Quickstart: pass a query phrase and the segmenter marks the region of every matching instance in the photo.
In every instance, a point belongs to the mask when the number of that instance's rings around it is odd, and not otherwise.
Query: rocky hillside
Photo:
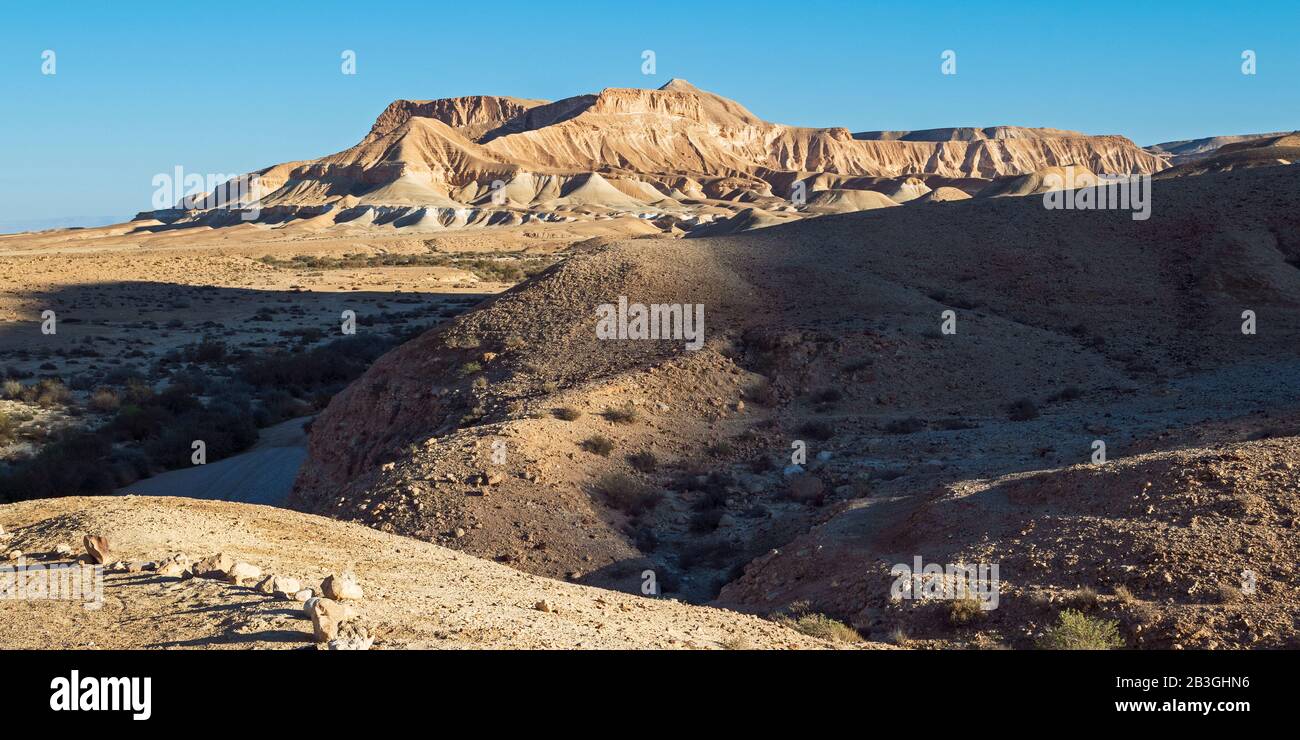
[[[1150,220],[1134,222],[1126,211],[1048,211],[1037,198],[991,198],[836,215],[729,236],[688,240],[642,239],[597,246],[388,355],[332,402],[313,426],[309,460],[295,487],[296,506],[445,544],[531,572],[633,591],[650,568],[670,593],[706,600],[742,573],[746,563],[790,542],[852,502],[890,491],[908,499],[943,484],[1087,462],[1093,440],[1103,439],[1116,459],[1160,432],[1242,415],[1263,400],[1273,409],[1293,403],[1300,304],[1300,221],[1288,205],[1300,198],[1300,176],[1290,167],[1157,182]],[[706,343],[697,352],[676,341],[598,340],[596,306],[629,302],[704,305]],[[808,461],[791,469],[791,445],[805,443]],[[1241,333],[1244,309],[1258,316],[1257,334]],[[944,311],[953,311],[957,333],[941,332]]]
[[[48,499],[0,506],[0,541],[5,565],[50,566],[89,555],[82,544],[87,535],[106,538],[107,571],[102,603],[32,599],[0,599],[0,649],[295,649],[327,644],[317,640],[323,620],[305,615],[303,598],[328,597],[341,622],[331,648],[416,649],[625,649],[814,648],[832,645],[768,621],[719,609],[687,606],[673,601],[620,594],[545,580],[428,544],[358,526],[270,507],[189,499],[128,496]]]

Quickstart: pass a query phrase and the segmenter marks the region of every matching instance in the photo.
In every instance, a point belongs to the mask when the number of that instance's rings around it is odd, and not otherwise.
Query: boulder
[[[327,598],[313,598],[306,603],[305,609],[312,621],[314,638],[317,643],[326,643],[337,638],[341,627],[351,615],[344,605]]]
[[[257,590],[261,593],[288,599],[301,590],[301,583],[296,579],[272,574],[268,576],[257,585]]]
[[[339,575],[330,575],[321,583],[321,591],[326,598],[337,600],[358,600],[364,598],[363,588],[357,583],[355,575],[350,571],[345,571]]]
[[[199,577],[217,579],[225,579],[230,571],[236,564],[234,560],[225,554],[217,554],[194,563],[192,570],[194,576]]]
[[[107,537],[96,535],[85,535],[83,539],[83,544],[93,564],[103,564],[107,562],[111,552],[109,542]]]
[[[260,567],[244,562],[237,562],[226,572],[226,580],[233,584],[243,586],[253,586],[262,576],[262,572]]]

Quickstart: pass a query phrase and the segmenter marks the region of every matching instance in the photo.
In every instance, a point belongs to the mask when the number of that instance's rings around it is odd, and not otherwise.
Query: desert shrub
[[[956,599],[950,602],[948,613],[948,623],[953,626],[964,626],[979,620],[983,615],[979,598],[969,597]]]
[[[182,354],[185,361],[203,364],[220,363],[226,358],[227,348],[224,343],[215,339],[205,338],[199,342],[185,348]]]
[[[558,383],[552,380],[543,381],[541,388],[544,393],[550,395],[558,390]]]
[[[884,432],[891,434],[912,434],[924,430],[928,424],[922,419],[913,417],[898,419],[892,420],[884,426]]]
[[[637,516],[656,507],[662,497],[661,493],[647,486],[636,479],[625,474],[615,473],[603,476],[598,482],[596,488],[609,506],[632,516]]]
[[[457,373],[462,377],[466,377],[482,371],[482,365],[476,361],[472,361],[462,364]]]
[[[15,440],[17,436],[17,424],[7,412],[0,411],[0,445],[7,445]]]
[[[741,554],[740,548],[728,538],[710,538],[696,538],[681,549],[678,555],[678,562],[681,568],[690,569],[699,566],[713,568],[726,567],[732,565]]]
[[[1008,405],[1007,410],[1009,420],[1014,421],[1027,421],[1037,418],[1039,414],[1036,403],[1032,400],[1027,398],[1022,398]]]
[[[1083,587],[1070,592],[1067,596],[1065,601],[1070,607],[1081,610],[1086,610],[1094,608],[1098,605],[1100,597],[1099,593],[1091,587]]]
[[[611,407],[606,409],[603,415],[608,420],[614,423],[628,425],[635,423],[640,419],[640,412],[633,404],[629,403],[619,407]]]
[[[244,411],[230,405],[219,403],[190,412],[171,420],[158,436],[150,438],[144,445],[144,452],[156,463],[169,468],[178,468],[191,464],[192,444],[196,439],[205,442],[207,458],[209,462],[235,454],[252,446],[258,440],[258,432],[252,418]]]
[[[627,457],[628,463],[636,470],[643,473],[652,473],[657,469],[658,463],[656,456],[652,452],[646,451],[632,454]]]
[[[121,403],[117,393],[109,388],[101,387],[94,392],[91,396],[89,402],[90,407],[95,410],[104,413],[109,413],[115,411],[120,407]]]
[[[757,649],[757,645],[750,639],[742,635],[734,635],[723,639],[718,643],[722,649],[732,651],[744,651]]]
[[[584,440],[581,444],[582,448],[590,452],[603,456],[608,456],[614,448],[614,442],[608,438],[600,435],[596,435]]]
[[[1124,644],[1118,633],[1118,625],[1116,621],[1090,617],[1072,609],[1066,609],[1060,613],[1057,623],[1049,629],[1040,640],[1040,647],[1047,649],[1072,650],[1103,650],[1120,648]]]
[[[262,396],[260,407],[254,410],[254,417],[258,426],[270,426],[289,419],[309,414],[312,410],[311,405],[295,397],[290,393],[281,389],[276,389]]]
[[[103,435],[87,432],[76,432],[59,437],[44,447],[32,458],[23,464],[0,476],[0,494],[11,500],[77,495],[98,495],[112,492],[115,481],[111,467],[103,463],[112,455],[112,445]]]
[[[569,421],[574,421],[582,416],[582,412],[576,408],[570,407],[561,407],[553,410],[553,415],[560,420]]]
[[[807,602],[796,602],[789,607],[786,613],[777,617],[775,621],[779,624],[813,637],[834,642],[856,643],[862,641],[862,637],[854,628],[820,613],[813,612]]]
[[[361,375],[379,356],[392,346],[393,340],[369,334],[344,337],[306,351],[288,352],[270,352],[245,358],[238,365],[239,378],[254,388],[282,388],[301,398],[322,389],[333,393]]]
[[[11,378],[5,380],[0,388],[0,393],[2,393],[4,398],[12,400],[20,399],[22,395],[24,386],[20,381]]]
[[[46,378],[41,380],[34,386],[35,392],[34,402],[43,407],[51,407],[66,404],[71,397],[71,392],[60,379]]]
[[[823,441],[831,439],[835,434],[834,428],[831,424],[821,421],[810,421],[800,426],[798,432],[804,437],[819,441]]]
[[[715,457],[726,457],[734,453],[734,448],[732,444],[725,440],[719,440],[710,444],[707,449],[708,454]]]

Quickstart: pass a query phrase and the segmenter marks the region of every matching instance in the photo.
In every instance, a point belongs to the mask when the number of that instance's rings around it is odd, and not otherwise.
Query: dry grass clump
[[[107,388],[98,388],[91,396],[89,403],[90,407],[99,412],[107,413],[115,411],[120,407],[121,403],[117,393],[111,389]]]
[[[582,448],[587,451],[598,455],[607,457],[614,449],[614,442],[608,438],[601,435],[596,435],[584,440],[581,444]]]
[[[641,417],[640,411],[633,404],[629,403],[622,406],[607,408],[604,413],[604,417],[613,423],[627,425],[633,424],[639,421]]]
[[[555,418],[566,421],[574,421],[582,416],[582,412],[576,408],[570,407],[560,407],[553,410],[552,414]]]
[[[791,604],[786,613],[774,619],[777,623],[809,636],[834,642],[851,643],[863,642],[863,638],[855,629],[839,621],[822,614],[812,611],[808,602],[801,601]]]

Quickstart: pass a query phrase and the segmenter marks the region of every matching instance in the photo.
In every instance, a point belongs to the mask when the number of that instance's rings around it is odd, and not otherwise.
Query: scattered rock
[[[536,603],[534,608],[538,611],[546,613],[552,613],[554,612],[553,608],[549,602],[545,600],[541,600]]]
[[[193,576],[216,579],[225,579],[230,571],[236,564],[234,560],[225,554],[217,554],[196,562],[192,567]]]
[[[312,621],[314,638],[317,643],[326,643],[334,639],[338,636],[340,628],[347,617],[344,606],[328,598],[313,598],[306,603],[305,608]]]
[[[231,567],[227,572],[226,576],[228,581],[233,584],[243,586],[253,585],[262,575],[261,568],[244,562],[238,562]]]
[[[6,554],[6,558],[11,561],[15,561],[23,557],[23,552],[17,549],[13,549]]]
[[[306,602],[315,597],[314,590],[310,588],[306,588],[298,591],[293,594],[293,599],[300,602]]]
[[[166,577],[181,577],[187,572],[187,568],[175,559],[168,559],[155,565],[155,574]]]
[[[95,535],[85,535],[83,539],[83,544],[93,563],[98,564],[103,564],[107,562],[110,554],[110,546],[107,537]]]
[[[256,588],[260,593],[276,596],[287,599],[293,598],[295,594],[302,590],[299,580],[273,574],[267,577],[258,584]]]
[[[821,479],[815,475],[802,474],[789,478],[789,495],[792,500],[804,503],[813,503],[821,501],[824,497],[824,485]]]
[[[357,583],[355,575],[350,571],[346,571],[339,575],[330,575],[321,583],[321,592],[328,598],[338,600],[358,600],[364,598],[363,588]]]
[[[344,624],[340,629],[338,637],[328,642],[326,646],[327,650],[369,650],[374,641],[374,637],[366,627],[353,623]]]
[[[65,543],[60,543],[54,547],[53,552],[55,556],[62,558],[72,557],[73,552],[73,548],[69,545]]]

